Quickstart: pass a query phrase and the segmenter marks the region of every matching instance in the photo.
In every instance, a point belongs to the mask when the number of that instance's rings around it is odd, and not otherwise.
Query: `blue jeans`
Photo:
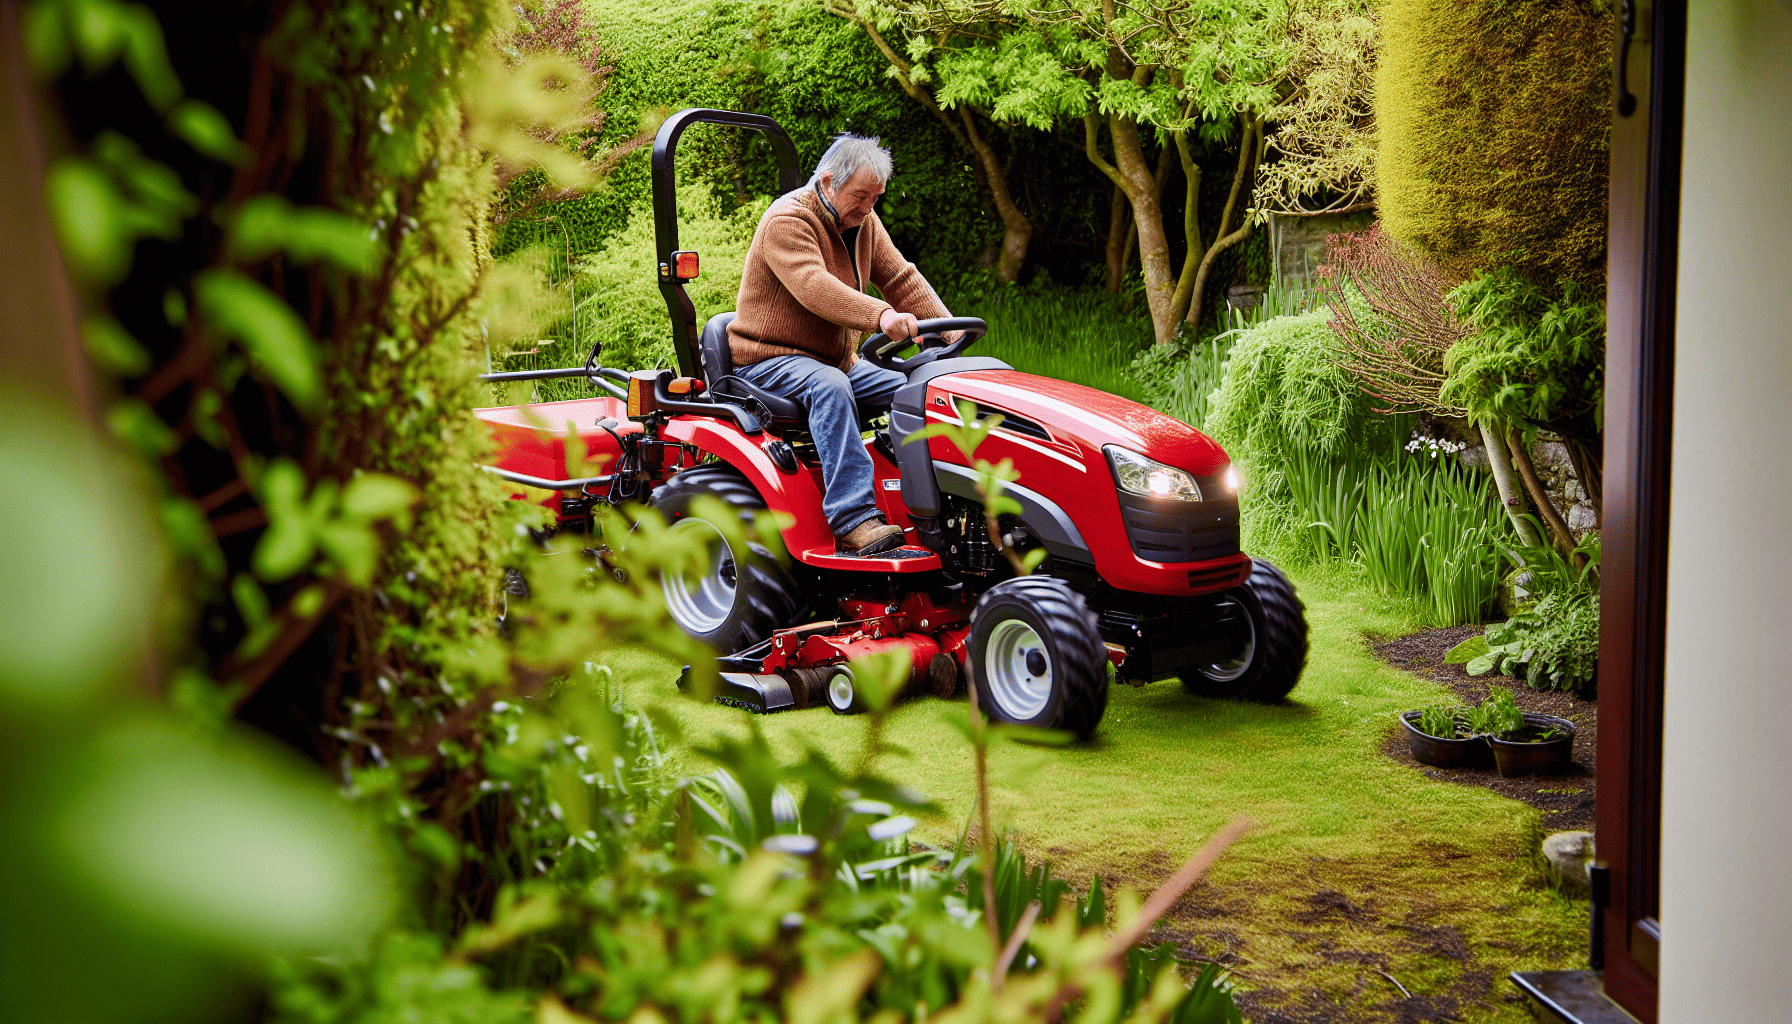
[[[859,408],[877,412],[888,408],[896,390],[907,382],[904,374],[880,368],[861,358],[848,373],[805,355],[784,355],[737,367],[734,373],[755,386],[798,402],[807,412],[809,429],[821,460],[825,491],[823,509],[832,533],[840,537],[880,513],[873,496],[874,468],[861,436]]]

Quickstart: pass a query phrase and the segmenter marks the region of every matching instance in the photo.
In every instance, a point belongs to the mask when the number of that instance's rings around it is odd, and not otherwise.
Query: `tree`
[[[941,106],[929,86],[932,75],[924,63],[919,65],[897,52],[883,35],[898,24],[888,11],[850,0],[823,0],[828,12],[858,24],[891,64],[891,71],[905,93],[935,116],[972,160],[980,182],[988,189],[1005,231],[996,264],[997,280],[1007,283],[1016,280],[1024,262],[1034,227],[1013,198],[1007,178],[1008,169],[979,126],[979,118],[988,119],[989,113],[965,102],[956,106],[956,119]]]
[[[1291,43],[1287,77],[1295,86],[1265,116],[1276,128],[1265,137],[1265,161],[1252,200],[1259,216],[1271,212],[1299,216],[1349,212],[1371,206],[1375,196],[1375,145],[1374,78],[1381,31],[1370,0],[1299,0],[1292,9],[1289,34]]]
[[[1241,202],[1261,151],[1262,115],[1275,103],[1285,47],[1285,7],[1274,0],[1154,0],[1136,5],[1100,0],[889,0],[888,8],[910,32],[911,59],[932,68],[938,105],[950,110],[964,104],[986,112],[994,121],[1045,130],[1081,122],[1084,156],[1120,190],[1131,210],[1156,341],[1168,342],[1181,320],[1200,318],[1200,292],[1218,254],[1248,236],[1251,227]],[[1235,180],[1230,201],[1208,244],[1199,225],[1198,203],[1189,201],[1181,231],[1188,250],[1181,268],[1171,267],[1172,236],[1165,224],[1161,195],[1168,165],[1153,166],[1146,152],[1147,133],[1157,133],[1164,147],[1175,146],[1191,199],[1198,198],[1199,174],[1192,145],[1237,145]]]

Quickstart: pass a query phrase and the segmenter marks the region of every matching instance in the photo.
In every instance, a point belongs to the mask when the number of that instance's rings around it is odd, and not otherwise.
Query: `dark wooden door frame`
[[[1656,1021],[1661,777],[1661,741],[1675,305],[1685,64],[1686,7],[1680,2],[1625,1],[1619,31],[1618,103],[1611,139],[1611,163],[1601,633],[1596,831],[1600,863],[1607,869],[1608,897],[1594,929],[1593,962],[1603,968],[1607,995],[1646,1024]]]

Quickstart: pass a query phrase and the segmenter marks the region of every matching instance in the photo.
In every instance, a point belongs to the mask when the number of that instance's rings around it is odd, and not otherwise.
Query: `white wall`
[[[1678,308],[1666,657],[1660,1003],[1662,1024],[1792,1022],[1792,0],[1695,0],[1690,4]]]

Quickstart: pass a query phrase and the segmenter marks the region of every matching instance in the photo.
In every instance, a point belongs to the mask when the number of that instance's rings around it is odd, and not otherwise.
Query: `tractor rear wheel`
[[[1206,697],[1237,698],[1261,702],[1276,702],[1285,697],[1298,682],[1308,655],[1308,629],[1303,606],[1287,578],[1272,563],[1256,559],[1248,582],[1224,594],[1223,599],[1234,603],[1242,610],[1249,629],[1242,649],[1234,657],[1194,668],[1183,676],[1183,687],[1189,693]]]
[[[706,546],[710,554],[702,572],[693,574],[683,569],[669,568],[661,573],[662,588],[671,616],[686,633],[726,654],[737,653],[763,641],[775,630],[791,623],[800,604],[795,583],[769,550],[757,543],[728,540],[729,533],[691,507],[700,495],[718,499],[748,527],[765,505],[757,492],[744,476],[727,465],[714,464],[683,470],[654,491],[651,503],[673,530],[688,533]]]
[[[1029,575],[1005,581],[985,592],[973,610],[968,645],[971,680],[980,709],[996,722],[1066,730],[1086,739],[1094,733],[1106,709],[1109,684],[1109,663],[1096,618],[1082,596],[1058,579]]]

